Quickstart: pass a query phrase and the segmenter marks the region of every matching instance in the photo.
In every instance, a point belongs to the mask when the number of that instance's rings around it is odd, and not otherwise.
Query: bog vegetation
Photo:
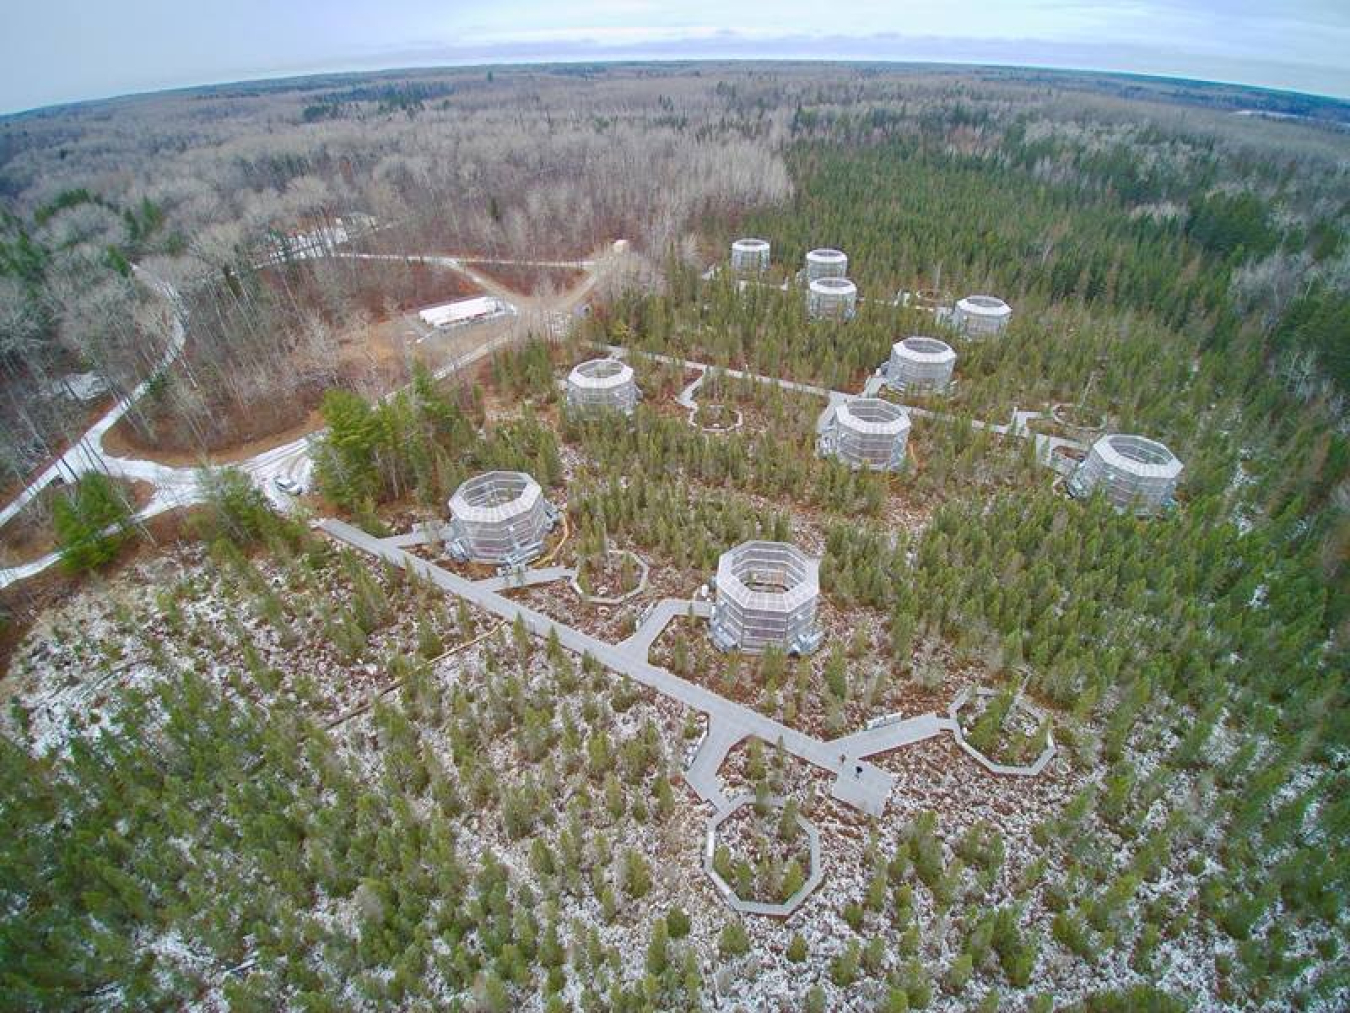
[[[977,802],[922,811],[899,798],[878,822],[844,810],[768,742],[735,753],[727,779],[817,821],[832,844],[826,883],[791,924],[743,922],[723,908],[697,869],[702,823],[678,776],[698,722],[558,647],[494,625],[404,573],[367,567],[271,509],[238,471],[213,472],[197,538],[158,587],[47,621],[15,654],[0,809],[15,832],[0,844],[0,1004],[15,1008],[159,1007],[216,1002],[240,1009],[696,1010],[717,996],[808,1009],[1338,1009],[1347,999],[1345,900],[1350,890],[1346,683],[1350,452],[1344,432],[1350,212],[1344,136],[1303,125],[1234,118],[1200,94],[1122,101],[1103,86],[1071,91],[1009,76],[706,68],[473,73],[267,86],[129,103],[101,122],[79,110],[5,123],[0,181],[8,200],[0,258],[7,467],[18,478],[80,424],[71,405],[41,393],[52,375],[89,368],[121,392],[147,376],[168,329],[129,266],[134,260],[183,283],[195,353],[162,381],[169,419],[211,443],[204,407],[294,394],[294,363],[310,365],[327,431],[315,454],[323,503],[375,532],[435,515],[461,480],[492,467],[530,471],[566,512],[576,562],[615,548],[640,554],[661,594],[691,594],[727,547],[752,536],[795,540],[820,554],[832,634],[816,658],[724,658],[693,636],[656,647],[660,661],[789,723],[841,735],[897,708],[941,709],[964,684],[996,689],[970,716],[969,737],[992,757],[1025,758],[1053,734],[1061,749],[1043,790],[978,783]],[[356,291],[361,272],[337,257],[269,257],[269,239],[354,221],[375,217],[360,249],[574,256],[628,235],[644,265],[558,344],[536,340],[497,354],[476,384],[441,384],[420,368],[396,395],[378,400],[331,369],[327,330],[385,313]],[[712,372],[699,398],[741,410],[746,425],[726,435],[700,431],[672,401],[685,370],[634,354],[644,398],[630,424],[569,416],[555,381],[601,342],[855,392],[900,336],[932,329],[932,318],[891,300],[918,287],[999,293],[1017,308],[1003,339],[973,343],[953,334],[959,382],[940,419],[916,418],[906,472],[856,473],[814,454],[816,399]],[[1187,464],[1179,505],[1149,520],[1066,499],[1024,442],[971,425],[1057,404],[1165,442]],[[865,301],[851,324],[807,322],[798,295],[704,273],[736,234],[764,235],[789,269],[822,243],[846,249]],[[714,858],[744,897],[780,900],[804,873],[794,820],[757,814]],[[55,509],[70,566],[99,567],[118,552],[127,510],[92,476]],[[914,792],[973,778],[956,752],[894,766]],[[1044,725],[1010,725],[1020,694],[1048,710]],[[390,303],[413,282],[389,271]],[[97,688],[131,672],[120,694]]]

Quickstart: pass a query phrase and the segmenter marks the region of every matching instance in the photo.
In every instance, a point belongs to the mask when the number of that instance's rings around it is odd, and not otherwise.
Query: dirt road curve
[[[153,374],[91,426],[70,449],[38,475],[18,496],[0,511],[0,525],[12,518],[46,487],[56,481],[71,482],[87,472],[101,471],[111,476],[148,482],[156,490],[150,502],[135,515],[141,522],[168,511],[198,503],[202,497],[196,468],[172,467],[147,460],[115,456],[104,449],[104,436],[148,390],[153,378],[172,366],[182,352],[186,341],[185,313],[177,291],[168,283],[137,267],[137,277],[167,301],[174,317],[169,346]],[[585,277],[571,289],[552,298],[525,297],[511,291],[459,258],[353,254],[333,251],[332,256],[359,258],[421,260],[442,264],[462,272],[482,288],[511,305],[520,324],[490,339],[435,372],[438,378],[449,376],[530,333],[554,333],[552,322],[568,319],[600,282],[623,265],[627,245],[619,241],[587,260],[557,263],[586,271]],[[287,478],[307,488],[312,476],[311,443],[322,431],[278,445],[233,465],[252,479],[276,507],[283,510],[293,509],[293,500],[276,487],[277,478]],[[54,553],[0,571],[0,588],[39,574],[58,561],[58,554]],[[484,263],[506,263],[530,266],[535,262],[480,259]]]

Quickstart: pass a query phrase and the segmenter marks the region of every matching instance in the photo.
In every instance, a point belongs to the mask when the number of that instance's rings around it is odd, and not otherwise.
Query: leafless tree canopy
[[[117,392],[144,378],[162,350],[167,321],[111,250],[127,251],[184,290],[191,315],[191,375],[173,374],[156,402],[180,440],[211,442],[221,408],[248,413],[263,404],[289,404],[340,378],[332,334],[378,317],[389,307],[370,291],[371,278],[383,285],[390,305],[437,288],[403,269],[307,262],[283,279],[257,276],[256,265],[277,240],[369,214],[382,228],[363,242],[371,250],[578,258],[621,235],[657,259],[683,242],[699,219],[784,199],[791,189],[778,145],[782,119],[747,110],[716,79],[692,72],[649,78],[639,71],[584,75],[527,71],[488,76],[477,71],[334,78],[150,96],[20,116],[0,127],[0,188],[8,213],[6,240],[22,226],[49,257],[26,281],[0,277],[0,355],[8,380],[4,456],[11,472],[21,473],[71,431],[70,407],[31,396],[68,371],[94,370]]]
[[[1207,106],[1170,103],[1166,85],[1092,86],[1063,76],[1041,81],[1034,72],[888,70],[839,66],[697,64],[644,67],[470,69],[331,76],[166,93],[31,113],[0,122],[0,238],[15,260],[0,273],[1,456],[10,472],[21,473],[75,427],[69,404],[45,396],[53,378],[75,371],[96,371],[115,393],[146,377],[169,332],[163,306],[131,276],[133,258],[180,287],[191,311],[189,363],[170,377],[156,404],[181,440],[213,442],[222,412],[253,413],[260,404],[302,404],[303,392],[344,378],[335,335],[377,320],[438,282],[398,269],[306,260],[282,273],[256,270],[279,241],[366,215],[379,225],[358,247],[370,251],[574,258],[624,236],[642,256],[644,278],[669,254],[691,257],[699,235],[722,234],[742,213],[792,198],[786,142],[816,135],[858,143],[919,134],[941,119],[949,153],[995,162],[1009,129],[1045,150],[1029,171],[1048,183],[1097,188],[1108,175],[1084,170],[1084,159],[1130,157],[1142,172],[1204,174],[1208,165],[1277,152],[1302,182],[1294,193],[1274,176],[1262,183],[1296,227],[1325,218],[1345,177],[1344,145],[1330,133],[1249,119],[1238,122],[1220,97]],[[1245,266],[1236,289],[1271,314],[1298,295],[1314,275],[1344,286],[1350,252],[1312,266],[1278,250],[1269,261]],[[1163,202],[1138,205],[1138,214],[1168,221],[1186,210]],[[23,234],[43,255],[24,259]]]

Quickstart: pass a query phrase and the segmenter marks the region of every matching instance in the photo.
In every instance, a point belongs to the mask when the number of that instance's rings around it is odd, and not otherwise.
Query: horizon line
[[[331,77],[354,77],[445,70],[513,70],[573,66],[621,67],[656,64],[679,65],[752,65],[756,64],[858,67],[871,66],[961,70],[982,69],[1047,72],[1068,75],[1092,75],[1237,89],[1256,93],[1312,99],[1350,108],[1350,96],[1229,80],[1152,72],[1100,68],[1081,66],[950,59],[946,60],[792,56],[715,56],[635,55],[593,57],[567,56],[545,59],[503,57],[494,61],[467,60],[463,62],[448,60],[425,63],[404,63],[356,68],[339,66],[325,70],[279,70],[231,78],[113,93],[0,112],[0,122],[88,106],[149,98],[153,96],[183,94],[235,85],[282,84]]]

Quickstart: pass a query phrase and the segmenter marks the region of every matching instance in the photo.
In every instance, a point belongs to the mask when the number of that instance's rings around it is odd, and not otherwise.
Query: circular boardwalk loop
[[[703,856],[703,869],[713,882],[725,903],[739,913],[785,918],[792,914],[814,891],[823,880],[819,833],[815,825],[799,814],[795,817],[797,825],[806,837],[810,855],[810,866],[805,883],[782,903],[771,903],[742,899],[716,870],[714,860],[718,830],[728,819],[747,806],[755,806],[758,801],[753,793],[743,793],[730,800],[726,806],[714,814],[708,821]],[[786,804],[786,799],[771,795],[766,801],[769,806],[780,809]]]

